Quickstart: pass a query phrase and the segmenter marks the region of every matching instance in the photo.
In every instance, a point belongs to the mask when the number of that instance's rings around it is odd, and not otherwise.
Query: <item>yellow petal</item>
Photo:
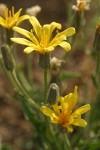
[[[56,28],[60,30],[62,27],[60,23],[52,22],[50,25],[50,36],[55,28]]]
[[[44,49],[48,52],[50,52],[54,50],[54,47],[52,46],[50,46]]]
[[[63,96],[60,100],[61,106],[61,113],[67,114],[68,110],[68,104],[65,102]],[[59,107],[60,107],[60,106],[59,105]]]
[[[64,35],[58,36],[57,37],[58,33],[51,41],[49,44],[49,46],[51,46],[55,47],[59,45],[62,41],[66,40],[66,36]]]
[[[0,15],[0,25],[3,21],[4,24],[5,21]]]
[[[63,35],[70,36],[74,34],[75,34],[75,28],[71,27],[67,29],[60,33],[59,36]]]
[[[22,10],[22,8],[20,9],[14,14],[13,18],[14,20],[18,19]],[[12,9],[13,9],[13,8],[12,7]]]
[[[79,87],[75,86],[74,91],[74,93],[70,93],[64,97],[64,100],[67,104],[68,102],[68,111],[71,112],[75,105],[76,105],[78,97],[77,90],[77,88]]]
[[[60,46],[66,51],[70,51],[71,49],[71,47],[69,43],[68,42],[64,42],[64,41],[60,43],[59,46]]]
[[[5,20],[1,17],[0,18],[0,25],[4,27],[5,28],[7,28],[7,24]]]
[[[48,25],[44,25],[42,30],[41,33],[42,37],[41,35],[41,40],[40,44],[43,45],[47,46],[49,42],[51,37],[50,34],[50,25],[46,24]]]
[[[85,105],[81,107],[80,107],[73,112],[72,115],[73,116],[78,116],[85,113],[86,112],[91,109],[90,105],[88,104]]]
[[[11,40],[12,41],[19,44],[30,46],[37,46],[34,44],[30,41],[23,38],[10,38]]]
[[[79,119],[75,119],[72,124],[78,126],[84,127],[88,124],[87,123],[84,119],[77,118]]]
[[[57,124],[58,124],[59,117],[55,114],[53,113],[50,117],[52,123]]]
[[[68,132],[72,132],[73,130],[72,126],[67,124],[64,124],[63,126],[65,129],[66,127]]]
[[[30,16],[28,15],[24,15],[20,17],[19,17],[17,22],[16,25],[17,25],[23,21],[30,18]]]
[[[39,44],[38,40],[36,38],[33,34],[33,33],[30,32],[24,29],[17,27],[13,27],[13,30],[21,34],[22,35],[23,35],[29,39],[35,44]]]
[[[60,110],[58,105],[56,104],[54,104],[53,107],[54,110],[57,115],[60,115]]]
[[[32,18],[31,16],[29,20],[33,27],[38,38],[40,39],[41,32],[42,28],[40,23],[39,22],[36,18],[37,17],[32,16]]]
[[[41,106],[40,111],[47,116],[51,117],[54,113],[54,111],[45,106]]]
[[[32,52],[33,51],[35,50],[31,47],[26,47],[24,50],[25,53],[28,54]]]

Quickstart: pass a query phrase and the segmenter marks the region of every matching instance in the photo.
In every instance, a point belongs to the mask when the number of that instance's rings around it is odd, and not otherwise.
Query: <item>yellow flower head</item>
[[[73,9],[77,11],[81,12],[85,10],[89,10],[90,8],[90,1],[92,0],[77,0],[77,4],[72,6]]]
[[[91,105],[87,104],[75,110],[73,110],[76,104],[78,96],[77,91],[77,86],[75,86],[74,93],[71,93],[67,95],[64,97],[60,97],[60,104],[57,104],[57,103],[52,106],[53,108],[53,110],[52,110],[49,108],[45,106],[42,106],[40,109],[42,113],[49,117],[50,117],[52,123],[57,124],[63,127],[63,128],[67,128],[68,131],[71,132],[73,131],[72,125],[84,127],[88,124],[87,123],[83,118],[82,120],[81,115],[88,111],[89,109],[90,111],[90,106]]]
[[[29,16],[28,15],[24,15],[20,17],[20,16],[22,9],[19,9],[17,13],[14,13],[14,7],[12,7],[12,10],[8,10],[8,8],[5,10],[4,17],[0,17],[0,25],[7,29],[11,29],[13,26],[17,25],[24,20],[29,18]]]
[[[54,37],[52,33],[53,33],[54,29],[60,30],[61,29],[61,25],[60,23],[52,22],[51,24],[47,24],[42,26],[36,18],[36,17],[33,16],[29,18],[29,20],[30,22],[33,27],[33,28],[30,32],[24,29],[18,27],[14,27],[13,30],[25,36],[28,39],[22,38],[11,38],[11,40],[15,42],[20,44],[28,46],[24,49],[24,52],[28,54],[29,53],[35,50],[42,54],[46,53],[44,52],[49,52],[53,51],[55,47],[59,45],[60,46],[66,50],[67,51],[69,51],[71,48],[70,44],[67,42],[66,41],[68,36],[70,36],[74,34],[75,33],[75,29],[72,27],[71,27],[67,29],[62,32],[56,32],[56,34]]]

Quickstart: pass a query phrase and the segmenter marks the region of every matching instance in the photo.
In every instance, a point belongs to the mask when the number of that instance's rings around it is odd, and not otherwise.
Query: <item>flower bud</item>
[[[11,53],[9,46],[7,44],[3,44],[2,46],[1,44],[1,49],[3,60],[5,66],[8,71],[13,71],[15,63],[14,59]]]
[[[50,64],[50,68],[51,74],[56,75],[58,75],[62,64],[63,63],[66,61],[62,60],[61,60],[55,57],[53,57],[52,59],[51,57]]]
[[[0,16],[3,17],[5,16],[5,10],[7,9],[7,5],[3,3],[0,3]]]
[[[79,31],[82,23],[83,23],[83,18],[84,20],[83,14],[78,12],[79,11],[75,11],[73,15],[72,26],[75,27],[77,33]]]
[[[38,5],[34,5],[36,6],[33,6],[29,8],[26,9],[26,14],[30,15],[31,16],[37,16],[37,14],[41,11],[41,7]]]
[[[100,25],[99,25],[96,30],[94,39],[93,46],[94,50],[99,51],[100,51]]]
[[[47,100],[47,104],[48,103],[51,105],[55,104],[57,102],[59,95],[59,88],[56,83],[52,83],[49,88],[46,100]]]
[[[50,67],[50,53],[46,53],[42,54],[39,54],[39,64],[41,68],[45,69],[49,69]]]

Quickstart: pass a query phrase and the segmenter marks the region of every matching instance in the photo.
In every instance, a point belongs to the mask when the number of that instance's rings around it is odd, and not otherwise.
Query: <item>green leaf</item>
[[[68,72],[66,73],[62,73],[60,76],[61,81],[62,80],[66,80],[72,78],[77,78],[81,77],[81,74],[80,73],[72,72]]]

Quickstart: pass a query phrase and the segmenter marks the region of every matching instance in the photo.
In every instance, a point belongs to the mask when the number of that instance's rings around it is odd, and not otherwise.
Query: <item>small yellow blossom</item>
[[[80,107],[75,110],[73,110],[77,102],[78,95],[77,92],[77,86],[75,86],[74,93],[70,93],[64,97],[60,97],[60,102],[58,105],[57,103],[53,105],[52,104],[53,110],[52,110],[49,108],[45,106],[42,106],[40,109],[42,113],[49,117],[50,117],[52,123],[57,124],[63,127],[63,128],[67,128],[68,131],[71,132],[73,131],[72,125],[83,127],[84,127],[88,124],[87,123],[83,118],[82,120],[81,115],[85,113],[86,112],[91,109],[89,104],[83,105],[85,106]]]
[[[20,44],[28,46],[24,49],[24,52],[28,54],[29,53],[30,53],[35,50],[42,54],[44,54],[44,53],[53,51],[55,47],[59,45],[60,46],[67,51],[71,50],[71,47],[69,43],[67,42],[66,41],[68,36],[70,36],[74,34],[75,32],[75,28],[71,27],[61,32],[56,32],[56,34],[54,37],[52,33],[53,33],[54,29],[60,30],[61,29],[61,25],[60,23],[52,22],[51,24],[47,24],[42,26],[36,18],[36,17],[33,16],[29,18],[29,20],[30,22],[33,27],[33,28],[30,32],[24,29],[18,27],[14,27],[13,30],[25,36],[28,39],[22,38],[11,38],[12,41]]]
[[[90,8],[90,4],[91,0],[77,0],[77,4],[72,6],[72,8],[73,10],[81,12],[85,10],[89,10]]]
[[[4,13],[4,17],[1,17],[0,15],[0,25],[7,29],[11,29],[13,26],[17,25],[24,20],[29,18],[29,16],[28,15],[24,15],[20,17],[20,16],[22,9],[20,9],[16,12],[18,13],[14,13],[14,7],[12,7],[12,10],[8,10],[8,8],[6,9]]]

